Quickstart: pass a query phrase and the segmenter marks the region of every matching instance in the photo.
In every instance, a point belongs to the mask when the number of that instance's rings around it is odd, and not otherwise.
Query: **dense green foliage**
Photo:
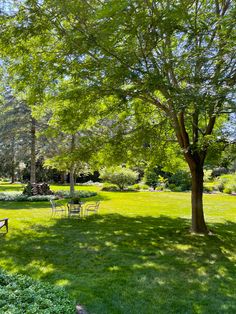
[[[93,191],[85,190],[86,191],[80,190],[76,190],[74,194],[74,197],[79,198],[87,198],[92,197],[97,195],[97,193]],[[70,192],[65,190],[58,190],[55,192],[55,196],[56,195],[62,198],[70,198]]]
[[[63,289],[54,287],[54,286],[36,281],[27,276],[7,274],[0,269],[0,313],[11,314],[31,314],[35,313],[50,314],[70,314],[75,311],[75,307],[74,303],[71,298],[67,295]]]
[[[103,180],[116,185],[121,189],[119,190],[124,190],[124,189],[126,186],[134,184],[137,181],[138,177],[138,173],[130,169],[123,167],[113,167],[111,168],[107,168],[102,171],[101,170],[101,175],[100,175]]]
[[[1,192],[0,195],[0,200],[3,201],[10,201],[23,202],[28,201],[32,202],[41,201],[48,201],[51,199],[56,199],[57,197],[53,195],[44,195],[30,196],[17,192]]]
[[[173,190],[175,190],[179,189],[179,191],[186,191],[191,189],[191,180],[190,173],[186,171],[178,171],[172,175],[169,179],[168,182],[169,182],[168,186]]]
[[[19,192],[1,192],[0,195],[0,201],[8,201],[23,202],[27,201],[32,202],[50,201],[48,200],[52,199],[66,198],[66,199],[70,198],[70,192],[68,191],[60,191],[60,190],[55,192],[55,195],[40,195],[30,196],[23,194]],[[98,193],[91,191],[76,191],[74,195],[74,197],[81,198],[87,198],[98,195],[96,194]]]

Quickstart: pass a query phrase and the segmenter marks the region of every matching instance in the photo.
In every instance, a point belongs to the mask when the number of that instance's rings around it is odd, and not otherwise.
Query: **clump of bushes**
[[[220,177],[216,178],[212,181],[205,184],[204,187],[204,191],[208,191],[210,188],[210,192],[213,191],[217,191],[229,194],[236,193],[236,173],[232,173],[232,174],[221,175]]]
[[[181,170],[179,170],[169,178],[168,188],[176,192],[187,191],[191,189],[191,176],[189,172]]]
[[[74,194],[74,198],[78,199],[83,198],[87,198],[92,197],[97,195],[97,193],[93,191],[85,191],[79,190],[81,191],[75,191]],[[56,192],[55,191],[55,195],[60,198],[67,198],[65,199],[71,198],[70,193],[69,191],[61,190],[60,190]]]
[[[204,192],[207,193],[212,193],[213,191],[213,187],[208,186],[204,186],[203,189]]]
[[[18,201],[16,202],[25,201],[29,201],[33,202],[42,201],[48,201],[51,199],[57,199],[60,197],[53,195],[46,195],[28,196],[18,192],[6,192],[4,193],[0,193],[0,201]]]
[[[121,190],[119,188],[117,185],[104,182],[106,183],[103,184],[102,191],[116,192]]]
[[[118,187],[120,190],[124,190],[128,185],[132,185],[133,184],[137,181],[138,177],[138,173],[128,168],[118,167],[110,167],[112,168],[107,168],[102,171],[100,176],[104,181],[112,184],[118,186]]]
[[[18,192],[10,192],[0,193],[0,201],[14,201],[19,202],[24,201],[35,202],[44,201],[48,201],[51,199],[70,198],[70,192],[68,191],[58,191],[53,195],[42,195],[28,196]],[[76,191],[74,197],[79,199],[82,198],[88,198],[94,196],[98,195],[97,194],[96,192],[88,191]]]
[[[28,182],[26,186],[24,187],[23,194],[29,196],[47,195],[53,195],[53,193],[50,189],[49,184],[44,182],[42,183],[34,183]]]
[[[0,270],[0,305],[1,313],[12,314],[23,314],[28,313],[32,314],[36,313],[49,314],[70,314],[75,312],[75,305],[74,303],[62,288],[52,286],[48,284],[40,282],[35,281],[27,276],[17,275],[10,275]]]
[[[229,174],[220,176],[218,185],[216,185],[216,188],[221,192],[229,194],[236,193],[236,173],[232,174]]]
[[[148,190],[149,188],[150,187],[146,184],[140,183],[136,183],[138,184],[135,184],[131,187],[135,190]]]

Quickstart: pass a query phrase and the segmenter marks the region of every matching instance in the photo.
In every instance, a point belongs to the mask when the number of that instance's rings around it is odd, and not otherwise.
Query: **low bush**
[[[81,198],[87,198],[92,197],[97,195],[97,193],[92,191],[85,191],[79,190],[81,191],[75,191],[74,196],[74,198],[80,199]],[[61,198],[71,198],[70,193],[69,191],[62,190],[58,190],[60,191],[55,192],[55,195]]]
[[[29,196],[47,195],[51,195],[55,194],[50,190],[50,188],[49,184],[45,182],[41,183],[34,183],[28,182],[26,186],[24,187],[23,194]]]
[[[203,190],[205,193],[209,193],[213,192],[213,187],[207,186],[205,186],[204,185]]]
[[[162,185],[158,185],[157,187],[156,185],[155,191],[163,191],[165,188],[166,187]]]
[[[149,188],[149,186],[145,184],[139,183],[135,184],[131,187],[135,190],[148,190]]]
[[[25,201],[33,202],[48,201],[51,199],[68,198],[70,198],[70,192],[68,191],[58,191],[53,195],[42,195],[28,196],[18,192],[10,192],[0,193],[0,201],[14,201],[18,202]],[[88,198],[94,196],[98,195],[97,194],[96,192],[88,191],[76,191],[74,197],[77,198]]]
[[[74,302],[73,302],[62,288],[56,287],[40,282],[35,281],[29,277],[20,275],[10,275],[5,273],[0,270],[0,312],[7,314],[32,314],[36,313],[49,314],[70,314],[75,312],[75,306]]]
[[[227,187],[223,189],[223,193],[230,194],[232,194],[232,189],[229,187]]]
[[[171,191],[178,192],[183,192],[184,190],[181,186],[177,186]]]
[[[18,202],[23,201],[29,201],[33,202],[42,201],[48,201],[51,199],[58,199],[58,197],[53,195],[46,195],[28,196],[18,192],[6,192],[4,193],[0,193],[0,201],[14,201]]]
[[[223,178],[220,178],[219,180],[219,184],[217,186],[217,190],[221,192],[223,192],[223,190],[224,190],[226,186],[225,186],[227,182],[227,180]]]
[[[102,171],[100,177],[105,181],[118,186],[120,190],[124,190],[127,186],[135,183],[138,177],[138,173],[128,168],[125,168],[120,166],[118,167],[113,167],[105,169]]]
[[[120,191],[120,190],[117,185],[106,183],[104,183],[102,189],[102,191],[108,191],[113,192]]]
[[[189,172],[181,170],[179,170],[169,178],[169,181],[168,188],[172,189],[171,188],[170,186],[173,184],[177,187],[177,191],[186,191],[191,189],[191,177]],[[175,190],[176,192],[176,189]]]

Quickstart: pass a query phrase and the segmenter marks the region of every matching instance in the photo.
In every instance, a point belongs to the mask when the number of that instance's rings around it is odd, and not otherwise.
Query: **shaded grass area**
[[[0,266],[8,271],[27,274],[36,279],[64,286],[74,299],[85,306],[90,313],[118,314],[122,313],[236,313],[236,209],[234,196],[205,195],[205,204],[208,222],[214,234],[210,236],[198,236],[189,234],[189,197],[189,193],[119,193],[101,192],[95,199],[102,199],[100,215],[94,215],[80,221],[73,219],[50,219],[50,210],[48,202],[36,203],[0,203],[0,217],[9,216],[10,230],[8,235],[0,237],[1,252],[0,257]]]
[[[67,291],[78,301],[86,306],[90,313],[139,313],[143,310],[148,313],[235,313],[236,308],[235,265],[236,224],[231,222],[224,224],[215,224],[211,226],[215,231],[217,235],[203,237],[190,235],[188,231],[188,223],[185,219],[162,216],[157,218],[149,217],[127,217],[116,214],[99,216],[92,216],[83,221],[63,219],[55,219],[46,224],[33,223],[27,220],[23,222],[24,228],[12,231],[10,236],[1,238],[1,253],[0,266],[10,271],[29,274],[34,278],[44,280],[57,285],[64,285]]]

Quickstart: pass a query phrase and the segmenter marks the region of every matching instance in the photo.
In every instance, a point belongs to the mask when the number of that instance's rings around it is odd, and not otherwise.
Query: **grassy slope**
[[[90,313],[168,313],[236,313],[236,266],[236,197],[224,195],[204,195],[207,222],[216,235],[203,237],[189,234],[190,193],[159,193],[153,192],[121,193],[101,192],[96,198],[102,200],[100,216],[92,216],[82,221],[63,219],[50,219],[50,209],[48,203],[0,203],[0,217],[10,217],[10,233],[6,236],[0,236],[1,253],[0,258],[0,266],[9,271],[29,274],[34,278],[44,280],[57,285],[63,285],[74,298],[86,306]],[[80,189],[98,190],[98,187],[76,187]],[[55,185],[52,189],[63,189]],[[5,184],[0,190],[7,189]]]

